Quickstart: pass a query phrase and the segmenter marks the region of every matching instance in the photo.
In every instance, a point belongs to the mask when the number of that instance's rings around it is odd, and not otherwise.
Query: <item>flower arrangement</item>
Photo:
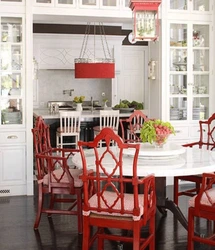
[[[85,96],[75,96],[73,100],[75,103],[83,103],[83,102],[85,98]]]
[[[155,142],[159,145],[163,145],[166,141],[169,135],[171,134],[175,134],[174,127],[168,122],[164,122],[158,119],[157,120],[153,120],[145,121],[141,129],[140,130],[140,137],[143,142],[149,142],[151,145],[154,141]]]

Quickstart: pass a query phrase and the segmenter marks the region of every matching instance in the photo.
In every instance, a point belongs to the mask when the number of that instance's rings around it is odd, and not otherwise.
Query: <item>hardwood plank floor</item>
[[[37,195],[29,197],[25,196],[11,197],[0,197],[0,209],[1,213],[0,222],[0,250],[24,250],[22,249],[31,250],[37,249],[42,250],[63,250],[68,249],[81,250],[82,240],[82,236],[78,235],[77,232],[76,217],[70,216],[53,215],[52,218],[47,218],[47,215],[42,215],[40,226],[38,231],[34,231],[33,227],[37,206]],[[172,213],[168,211],[166,217],[160,218],[156,235],[156,250],[183,250],[187,249],[187,232],[181,225],[181,224],[174,220]],[[122,249],[116,242],[106,242],[105,249],[108,250],[130,250],[132,249],[131,245],[124,244]],[[183,212],[187,218],[187,210],[188,198],[180,198],[180,204],[182,212]],[[195,250],[211,250],[215,248],[196,243]],[[200,221],[198,230],[207,228],[207,223],[204,221]],[[172,198],[172,188],[170,185],[167,189],[168,197]],[[91,249],[96,250],[96,245]]]

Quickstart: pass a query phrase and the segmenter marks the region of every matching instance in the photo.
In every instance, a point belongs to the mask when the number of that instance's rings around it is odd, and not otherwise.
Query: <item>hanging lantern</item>
[[[100,38],[101,40],[102,49],[104,53],[104,57],[102,58],[96,58],[96,27],[94,23],[94,37],[93,45],[90,49],[89,43],[88,45],[90,30],[90,23],[87,24],[87,25],[85,34],[80,54],[80,57],[75,59],[75,78],[114,78],[115,76],[115,66],[114,59],[113,59],[109,50],[106,38],[104,28],[102,23],[99,23]]]
[[[161,2],[161,0],[130,0],[130,7],[133,13],[133,30],[132,32],[133,36],[132,40],[135,41],[153,41],[157,40],[159,32],[158,8]]]

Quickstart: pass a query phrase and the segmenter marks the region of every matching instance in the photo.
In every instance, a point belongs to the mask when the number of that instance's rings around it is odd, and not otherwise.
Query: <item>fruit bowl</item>
[[[162,148],[163,146],[167,141],[169,135],[167,134],[158,134],[157,133],[156,138],[154,142],[155,147],[158,148]]]

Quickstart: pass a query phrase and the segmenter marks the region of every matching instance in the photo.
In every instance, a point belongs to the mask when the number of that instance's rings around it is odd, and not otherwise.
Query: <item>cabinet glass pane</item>
[[[2,44],[1,47],[1,64],[0,69],[4,71],[11,70],[21,70],[22,63],[21,60],[21,49],[20,45]]]
[[[130,0],[124,0],[124,7],[129,7]]]
[[[58,0],[58,3],[61,4],[73,4],[73,0]]]
[[[6,97],[14,95],[21,95],[21,74],[19,73],[15,73],[11,74],[2,74],[1,77],[1,95],[2,97]]]
[[[187,95],[187,75],[170,75],[170,95],[177,95],[181,94],[183,95]]]
[[[1,100],[1,124],[7,125],[8,124],[22,124],[22,100],[20,99],[15,99],[15,98],[13,99]]]
[[[170,9],[185,10],[187,9],[187,0],[170,0]]]
[[[82,5],[87,5],[96,6],[96,0],[82,0]]]
[[[193,100],[193,120],[199,120],[206,119],[210,116],[208,116],[209,104],[209,98],[207,97],[194,97]]]
[[[52,0],[36,0],[36,3],[52,3]]]
[[[22,0],[0,0],[0,2],[22,2]]]
[[[207,75],[194,75],[194,80],[193,91],[193,95],[199,94],[200,95],[209,94],[209,76]]]
[[[194,62],[193,67],[193,71],[209,71],[209,51],[207,50],[193,50],[193,56]]]
[[[170,98],[170,120],[187,120],[187,97],[182,97],[178,98],[174,97],[175,98]]]
[[[194,0],[192,1],[193,3],[193,9],[197,11],[209,11],[209,1],[211,0]]]
[[[1,41],[4,42],[18,43],[22,41],[22,31],[21,18],[10,18],[4,17],[2,18],[1,19]]]
[[[117,3],[116,4],[116,0],[103,0],[103,4],[101,5],[106,6],[114,6],[115,7]]]
[[[193,25],[193,46],[196,47],[209,47],[209,26],[207,25]]]

